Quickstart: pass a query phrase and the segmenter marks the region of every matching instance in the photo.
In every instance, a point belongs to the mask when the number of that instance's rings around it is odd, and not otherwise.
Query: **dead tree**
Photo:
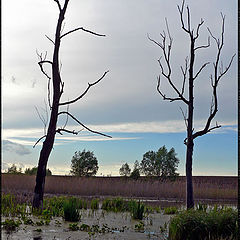
[[[172,68],[170,62],[170,58],[173,40],[170,34],[168,24],[166,19],[166,26],[167,32],[163,31],[160,35],[162,39],[162,43],[149,38],[152,42],[162,49],[163,56],[158,61],[160,67],[161,73],[158,77],[157,91],[162,96],[163,100],[167,100],[171,102],[180,101],[186,105],[186,113],[181,109],[187,130],[187,136],[183,143],[187,146],[186,157],[186,201],[188,209],[194,207],[192,176],[192,165],[194,141],[197,137],[202,136],[213,130],[222,127],[216,122],[216,126],[212,126],[211,123],[218,111],[218,105],[217,88],[220,80],[228,71],[233,61],[235,55],[233,55],[227,66],[223,68],[223,64],[220,58],[224,43],[224,36],[225,16],[221,14],[222,23],[221,34],[220,38],[215,37],[208,27],[209,35],[207,45],[201,45],[197,46],[196,42],[199,36],[200,29],[205,22],[201,19],[195,30],[191,28],[190,11],[188,5],[186,8],[187,22],[184,21],[184,0],[183,0],[182,5],[178,7],[182,29],[189,37],[190,50],[189,57],[186,57],[184,66],[181,66],[182,80],[183,78],[182,84],[180,89],[176,87],[176,85],[172,79]],[[196,72],[194,68],[196,60],[196,53],[200,50],[207,49],[210,45],[210,35],[217,47],[216,59],[213,63],[213,72],[210,76],[210,80],[212,91],[212,101],[210,107],[210,111],[204,127],[199,131],[194,132],[194,81],[198,78],[205,67],[211,63],[206,61]],[[175,92],[177,96],[173,97],[166,96],[160,89],[161,78],[160,75],[164,77]],[[185,97],[186,81],[188,81],[188,98]]]
[[[58,128],[57,125],[59,117],[64,115],[71,119],[75,121],[81,126],[85,129],[93,133],[99,134],[107,137],[111,137],[110,136],[90,129],[81,122],[73,115],[69,113],[68,109],[69,105],[74,103],[81,99],[86,95],[90,88],[97,84],[105,77],[108,72],[107,70],[96,82],[89,83],[84,92],[77,97],[71,100],[64,102],[60,102],[61,98],[64,91],[64,83],[61,77],[60,72],[61,65],[59,61],[59,52],[61,41],[63,38],[72,33],[79,30],[86,32],[93,35],[102,37],[106,35],[99,34],[81,27],[72,30],[62,34],[63,26],[63,22],[69,1],[70,0],[65,0],[62,7],[59,0],[54,0],[57,4],[59,11],[59,15],[55,35],[55,40],[53,40],[47,36],[46,37],[53,43],[54,47],[52,61],[46,59],[47,55],[43,56],[43,54],[38,54],[40,60],[38,63],[40,67],[42,73],[47,77],[48,81],[48,102],[50,109],[50,118],[49,123],[47,127],[47,131],[44,136],[39,139],[34,146],[43,139],[44,140],[40,154],[38,165],[38,169],[36,179],[36,183],[34,191],[33,208],[42,208],[45,182],[46,170],[47,163],[54,144],[55,137],[56,133],[61,134],[65,133],[78,134],[78,131],[70,130],[66,129],[67,121],[63,127]],[[47,63],[51,66],[51,76],[48,75],[44,68]],[[67,111],[60,111],[60,107],[67,106]],[[52,85],[52,95],[50,90]],[[46,128],[46,122],[45,125]]]

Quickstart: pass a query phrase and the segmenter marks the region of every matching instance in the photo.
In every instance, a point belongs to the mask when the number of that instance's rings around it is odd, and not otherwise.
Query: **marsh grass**
[[[63,217],[65,221],[76,222],[78,222],[80,219],[79,207],[78,200],[77,198],[68,198],[70,199],[66,199],[63,203],[63,210],[64,214]]]
[[[169,214],[167,215],[175,214],[179,212],[179,209],[177,207],[173,206],[174,207],[168,207],[164,208],[164,214]]]
[[[142,220],[144,216],[144,214],[145,206],[141,203],[139,202],[141,201],[135,202],[137,201],[132,201],[131,207],[131,211],[133,219],[140,220]]]
[[[104,199],[102,203],[102,209],[107,211],[120,212],[128,211],[129,210],[129,206],[127,201],[119,197],[117,198],[111,198],[113,199],[108,198]]]
[[[46,176],[45,194],[50,194],[75,195],[96,197],[103,196],[109,196],[118,197],[116,196],[135,198],[143,198],[172,199],[185,200],[185,177],[178,177],[175,182],[167,179],[141,177],[136,180],[130,178],[112,177],[88,177],[56,176]],[[233,200],[237,201],[237,177],[193,177],[194,195],[195,199],[202,199],[217,200],[221,199],[228,200]],[[27,199],[31,201],[30,196],[34,189],[35,180],[35,176],[15,175],[7,174],[2,174],[2,191],[6,193],[16,193],[21,202],[26,202]]]
[[[1,226],[2,224],[4,231],[5,229],[8,234],[9,234],[13,232],[13,231],[17,231],[18,227],[22,224],[21,220],[17,219],[19,220],[9,219],[5,219],[5,221],[3,222],[1,222]]]
[[[215,207],[211,209],[202,209],[204,210],[196,209],[186,210],[182,211],[171,219],[169,225],[169,240],[215,240],[224,239],[233,240],[237,239],[238,225],[238,220],[237,211],[231,208],[221,207]]]
[[[11,217],[20,216],[24,216],[28,214],[27,208],[27,204],[25,203],[19,204],[17,201],[16,197],[12,194],[2,194],[1,197],[1,214],[2,216]]]
[[[91,208],[92,210],[96,210],[99,209],[99,199],[92,199],[91,202]]]

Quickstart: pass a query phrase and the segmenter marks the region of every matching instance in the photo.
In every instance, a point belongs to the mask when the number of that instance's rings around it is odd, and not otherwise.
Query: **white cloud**
[[[124,133],[178,133],[186,131],[186,127],[183,120],[165,121],[144,122],[120,123],[104,125],[89,125],[88,128],[95,130],[111,135],[111,134]],[[3,139],[5,139],[5,145],[10,145],[11,141],[14,141],[16,147],[17,146],[19,147],[14,149],[18,149],[20,155],[21,151],[21,145],[28,145],[33,146],[40,137],[43,136],[43,129],[39,128],[31,128],[27,129],[2,129]],[[61,145],[65,143],[80,141],[88,142],[93,141],[114,141],[133,140],[140,139],[140,137],[115,137],[109,138],[88,132],[84,130],[77,135],[66,134],[62,136],[56,134],[56,138],[55,145]],[[225,133],[229,131],[237,131],[237,123],[233,121],[234,122],[222,122],[220,123],[222,127],[211,132],[211,133],[216,134],[221,133]],[[194,126],[195,131],[203,129],[205,125],[205,119],[200,121],[195,121]],[[77,131],[79,128],[79,126],[73,125],[68,127],[68,129],[73,129]],[[24,153],[23,149],[21,153]],[[9,146],[8,150],[11,148]],[[26,152],[29,151],[25,149]]]

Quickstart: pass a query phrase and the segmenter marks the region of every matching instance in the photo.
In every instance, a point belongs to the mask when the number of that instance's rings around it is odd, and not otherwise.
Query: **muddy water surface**
[[[150,214],[144,217],[142,221],[144,225],[143,229],[137,230],[135,225],[139,225],[140,221],[132,219],[130,213],[119,213],[107,212],[103,210],[91,211],[93,210],[81,210],[81,220],[77,223],[80,227],[83,223],[90,226],[94,225],[99,226],[100,230],[103,226],[107,230],[106,233],[93,233],[79,230],[75,231],[69,230],[69,222],[65,222],[62,218],[53,218],[49,225],[40,226],[34,225],[35,226],[21,224],[18,229],[18,230],[9,234],[4,230],[2,230],[2,239],[6,239],[42,240],[74,240],[83,239],[108,240],[112,239],[121,240],[132,240],[155,239],[167,239],[167,231],[161,231],[161,227],[164,227],[164,224],[169,222],[171,216],[158,213]],[[34,223],[41,220],[36,217],[31,217]],[[2,217],[2,222],[7,218]]]

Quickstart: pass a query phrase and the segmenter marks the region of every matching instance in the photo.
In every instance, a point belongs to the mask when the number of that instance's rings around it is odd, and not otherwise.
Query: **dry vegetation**
[[[180,177],[175,181],[167,180],[163,181],[158,178],[150,178],[142,177],[138,180],[134,180],[129,178],[117,177],[88,177],[54,176],[48,176],[46,179],[45,194],[52,194],[57,195],[61,194],[68,195],[74,195],[96,197],[113,196],[117,196],[135,198],[162,199],[175,199],[180,201],[185,199],[185,177]],[[235,203],[237,202],[237,177],[193,177],[194,187],[194,195],[196,200],[202,200],[207,199],[210,201],[222,201],[222,200]],[[29,196],[33,193],[35,181],[35,176],[17,175],[2,174],[2,192],[7,193],[19,193],[26,197]]]

